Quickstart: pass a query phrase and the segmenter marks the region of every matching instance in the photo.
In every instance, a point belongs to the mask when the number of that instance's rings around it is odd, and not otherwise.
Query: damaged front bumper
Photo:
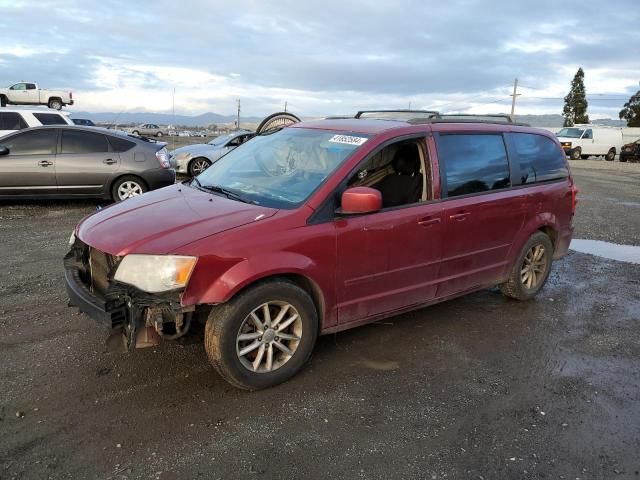
[[[131,350],[136,347],[151,346],[159,343],[159,337],[174,339],[184,335],[189,328],[194,307],[182,307],[180,300],[181,291],[173,291],[156,294],[147,293],[128,285],[114,281],[113,276],[120,260],[98,251],[97,256],[105,261],[95,262],[93,255],[95,251],[77,239],[64,260],[64,275],[66,288],[69,298],[69,306],[74,306],[111,331],[122,331],[127,349]]]

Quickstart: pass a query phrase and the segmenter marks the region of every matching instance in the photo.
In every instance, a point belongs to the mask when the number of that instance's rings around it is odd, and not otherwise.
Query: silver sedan
[[[230,134],[218,137],[205,144],[198,144],[181,147],[175,150],[170,153],[170,162],[177,173],[187,174],[191,176],[195,176],[199,174],[224,155],[255,136],[254,132],[242,131],[238,131]]]

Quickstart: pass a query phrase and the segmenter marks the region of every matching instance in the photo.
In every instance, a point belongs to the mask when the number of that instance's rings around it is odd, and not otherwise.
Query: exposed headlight
[[[73,246],[75,242],[76,238],[75,233],[75,231],[72,231],[71,235],[68,242],[69,247]]]
[[[155,293],[178,289],[185,287],[197,261],[197,257],[186,256],[152,255],[131,254],[124,257],[118,267],[114,277],[117,281],[128,284],[149,293]]]
[[[191,158],[192,154],[188,152],[183,152],[185,153],[180,153],[175,155],[175,159],[178,160],[185,160]]]

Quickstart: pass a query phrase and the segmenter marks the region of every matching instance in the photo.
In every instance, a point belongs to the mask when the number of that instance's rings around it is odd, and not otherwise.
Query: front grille
[[[87,268],[89,275],[89,286],[93,292],[97,293],[103,296],[105,295],[108,287],[110,275],[115,265],[115,259],[113,256],[96,249],[89,247],[88,263]]]

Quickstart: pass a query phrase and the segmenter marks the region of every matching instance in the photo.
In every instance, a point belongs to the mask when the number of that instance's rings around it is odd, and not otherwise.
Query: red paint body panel
[[[349,119],[299,123],[289,128],[312,128],[358,133],[369,136],[368,140],[313,193],[304,205],[292,210],[278,210],[238,202],[181,185],[161,189],[107,208],[83,220],[76,231],[80,239],[91,246],[114,255],[134,253],[194,255],[199,258],[182,298],[183,305],[224,303],[252,283],[273,275],[290,275],[304,278],[313,290],[320,308],[323,332],[335,331],[459,295],[466,292],[504,281],[520,249],[532,233],[542,228],[550,229],[556,243],[555,257],[566,254],[572,231],[571,191],[572,180],[526,186],[449,199],[441,199],[440,166],[432,132],[534,132],[556,140],[550,132],[508,125],[472,124],[434,124],[412,125],[403,122]],[[429,201],[364,215],[338,217],[318,223],[309,221],[360,162],[390,140],[416,135],[426,136],[430,178]]]

